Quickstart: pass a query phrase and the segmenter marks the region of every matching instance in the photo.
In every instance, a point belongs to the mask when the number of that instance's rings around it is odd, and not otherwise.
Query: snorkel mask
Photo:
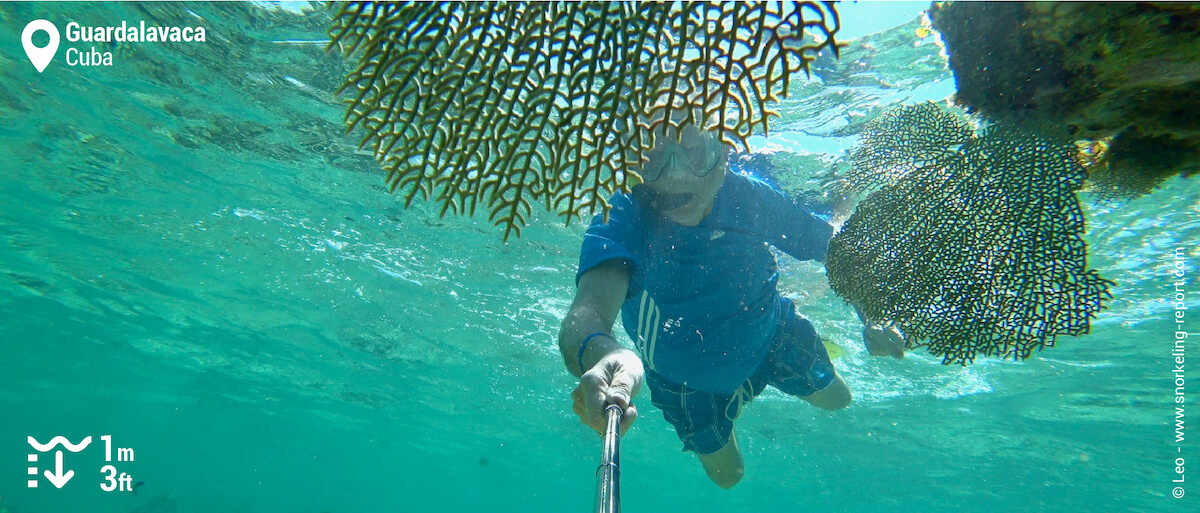
[[[657,181],[668,171],[676,171],[682,167],[690,168],[692,175],[698,178],[706,177],[727,158],[728,150],[712,133],[700,133],[690,125],[685,132],[685,142],[668,141],[647,153],[647,160],[639,173],[645,183]]]

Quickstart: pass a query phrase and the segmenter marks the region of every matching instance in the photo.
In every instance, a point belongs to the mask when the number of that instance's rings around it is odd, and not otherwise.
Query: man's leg
[[[752,379],[756,396],[768,383],[788,394],[801,398],[813,405],[825,410],[838,410],[847,407],[852,398],[849,388],[834,367],[821,339],[810,320],[798,314],[786,316],[780,323],[772,349],[765,364]]]
[[[729,488],[737,484],[743,475],[743,460],[733,432],[733,423],[740,411],[741,403],[728,396],[720,396],[688,388],[687,386],[670,383],[647,368],[645,384],[650,388],[652,403],[661,410],[666,420],[675,427],[677,435],[684,445],[684,450],[695,452],[699,457],[709,478],[720,487]],[[728,411],[735,406],[735,411]]]
[[[852,397],[849,389],[840,375],[835,374],[833,381],[827,387],[808,396],[802,398],[813,405],[826,410],[836,410],[844,408],[851,402]]]
[[[699,456],[701,462],[709,478],[716,484],[725,490],[731,488],[739,482],[744,474],[743,459],[736,441],[735,433],[731,432],[729,442],[722,448],[713,453]]]

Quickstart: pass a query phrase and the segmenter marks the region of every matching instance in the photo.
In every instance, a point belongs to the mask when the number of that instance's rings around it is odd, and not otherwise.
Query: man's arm
[[[767,232],[772,234],[775,247],[800,260],[811,259],[824,263],[829,242],[835,231],[835,226],[818,218],[781,192],[765,184],[755,183],[762,204],[758,210],[767,212]],[[870,355],[903,358],[905,346],[903,334],[890,322],[881,323],[867,318],[857,305],[852,305],[865,326],[863,334],[865,344]]]
[[[576,296],[563,322],[559,336],[559,347],[568,370],[575,376],[580,376],[605,356],[612,352],[622,348],[610,334],[628,289],[630,274],[627,264],[618,260],[610,260],[590,269],[580,276]],[[594,333],[602,333],[609,336],[595,336],[589,341],[582,358],[584,368],[579,367],[579,350],[585,338]]]
[[[572,393],[574,411],[583,423],[601,433],[605,430],[604,410],[608,404],[616,404],[623,409],[621,424],[623,434],[638,416],[632,400],[639,390],[645,372],[638,356],[628,349],[621,347],[611,335],[612,327],[628,290],[630,275],[629,267],[624,261],[610,260],[587,271],[580,276],[576,297],[564,321],[559,337],[559,347],[568,370],[580,378],[580,383]]]
[[[813,260],[824,262],[826,255],[829,241],[834,232],[834,226],[817,217],[793,199],[777,189],[763,182],[756,180],[747,180],[751,203],[752,221],[760,235],[778,249],[799,260]]]

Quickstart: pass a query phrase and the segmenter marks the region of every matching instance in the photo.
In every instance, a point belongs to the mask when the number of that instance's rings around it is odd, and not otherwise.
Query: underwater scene
[[[572,307],[585,232],[614,192],[654,181],[647,171],[620,163],[656,159],[650,139],[575,139],[561,147],[579,154],[535,165],[501,140],[545,111],[519,105],[524,93],[473,96],[473,80],[497,80],[480,57],[451,81],[432,75],[380,83],[389,61],[372,55],[483,15],[599,21],[585,41],[684,31],[679,4],[429,4],[404,27],[383,25],[380,6],[291,3],[62,3],[0,3],[0,513],[90,512],[99,513],[476,511],[595,511],[603,440],[572,411],[581,342],[560,351],[560,333]],[[1187,364],[1200,323],[1200,184],[1188,174],[1200,168],[1200,8],[1187,4],[839,2],[803,6],[821,19],[801,30],[739,3],[713,4],[712,12],[731,13],[789,49],[809,44],[778,93],[720,105],[744,115],[715,129],[732,148],[729,176],[754,176],[839,228],[824,263],[776,250],[778,289],[812,324],[853,401],[830,412],[771,386],[742,407],[735,432],[746,470],[735,487],[716,486],[643,385],[633,400],[640,415],[619,442],[619,509],[627,512],[1200,512],[1200,447],[1191,431],[1200,377]],[[434,62],[463,54],[518,62],[524,54],[496,50],[507,35],[486,22],[460,42],[422,57]],[[908,338],[903,358],[871,356],[856,305],[870,318],[889,318]],[[592,129],[612,115],[591,113],[544,120],[532,137],[558,141],[572,132],[551,122],[574,120]],[[580,50],[597,62],[548,60],[570,70],[610,69],[621,58]],[[619,113],[652,81],[628,79],[630,90],[600,99]],[[464,141],[489,148],[458,160],[450,147]],[[623,346],[646,350],[618,322],[612,334]],[[679,55],[703,55],[726,46],[679,45]],[[476,118],[440,122],[482,100]],[[405,111],[415,104],[442,110],[422,118]],[[640,67],[678,77],[679,64]],[[512,193],[518,170],[538,174]],[[418,95],[389,103],[389,92],[405,88]],[[450,162],[471,170],[440,181]],[[619,31],[607,16],[646,25]],[[662,171],[694,156],[681,148]],[[527,74],[514,87],[542,87]]]

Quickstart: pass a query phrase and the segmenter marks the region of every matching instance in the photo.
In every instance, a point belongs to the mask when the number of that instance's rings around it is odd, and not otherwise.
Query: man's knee
[[[805,398],[810,404],[826,410],[838,410],[844,408],[849,405],[852,400],[852,394],[840,375],[835,377],[834,381],[824,389]]]
[[[716,484],[725,490],[731,488],[741,480],[744,474],[743,460],[735,436],[731,431],[729,442],[721,449],[711,454],[700,456],[700,460],[709,478]]]
[[[741,480],[744,475],[744,469],[740,466],[735,468],[716,470],[706,469],[708,476],[715,484],[724,489],[729,489],[736,485]]]

